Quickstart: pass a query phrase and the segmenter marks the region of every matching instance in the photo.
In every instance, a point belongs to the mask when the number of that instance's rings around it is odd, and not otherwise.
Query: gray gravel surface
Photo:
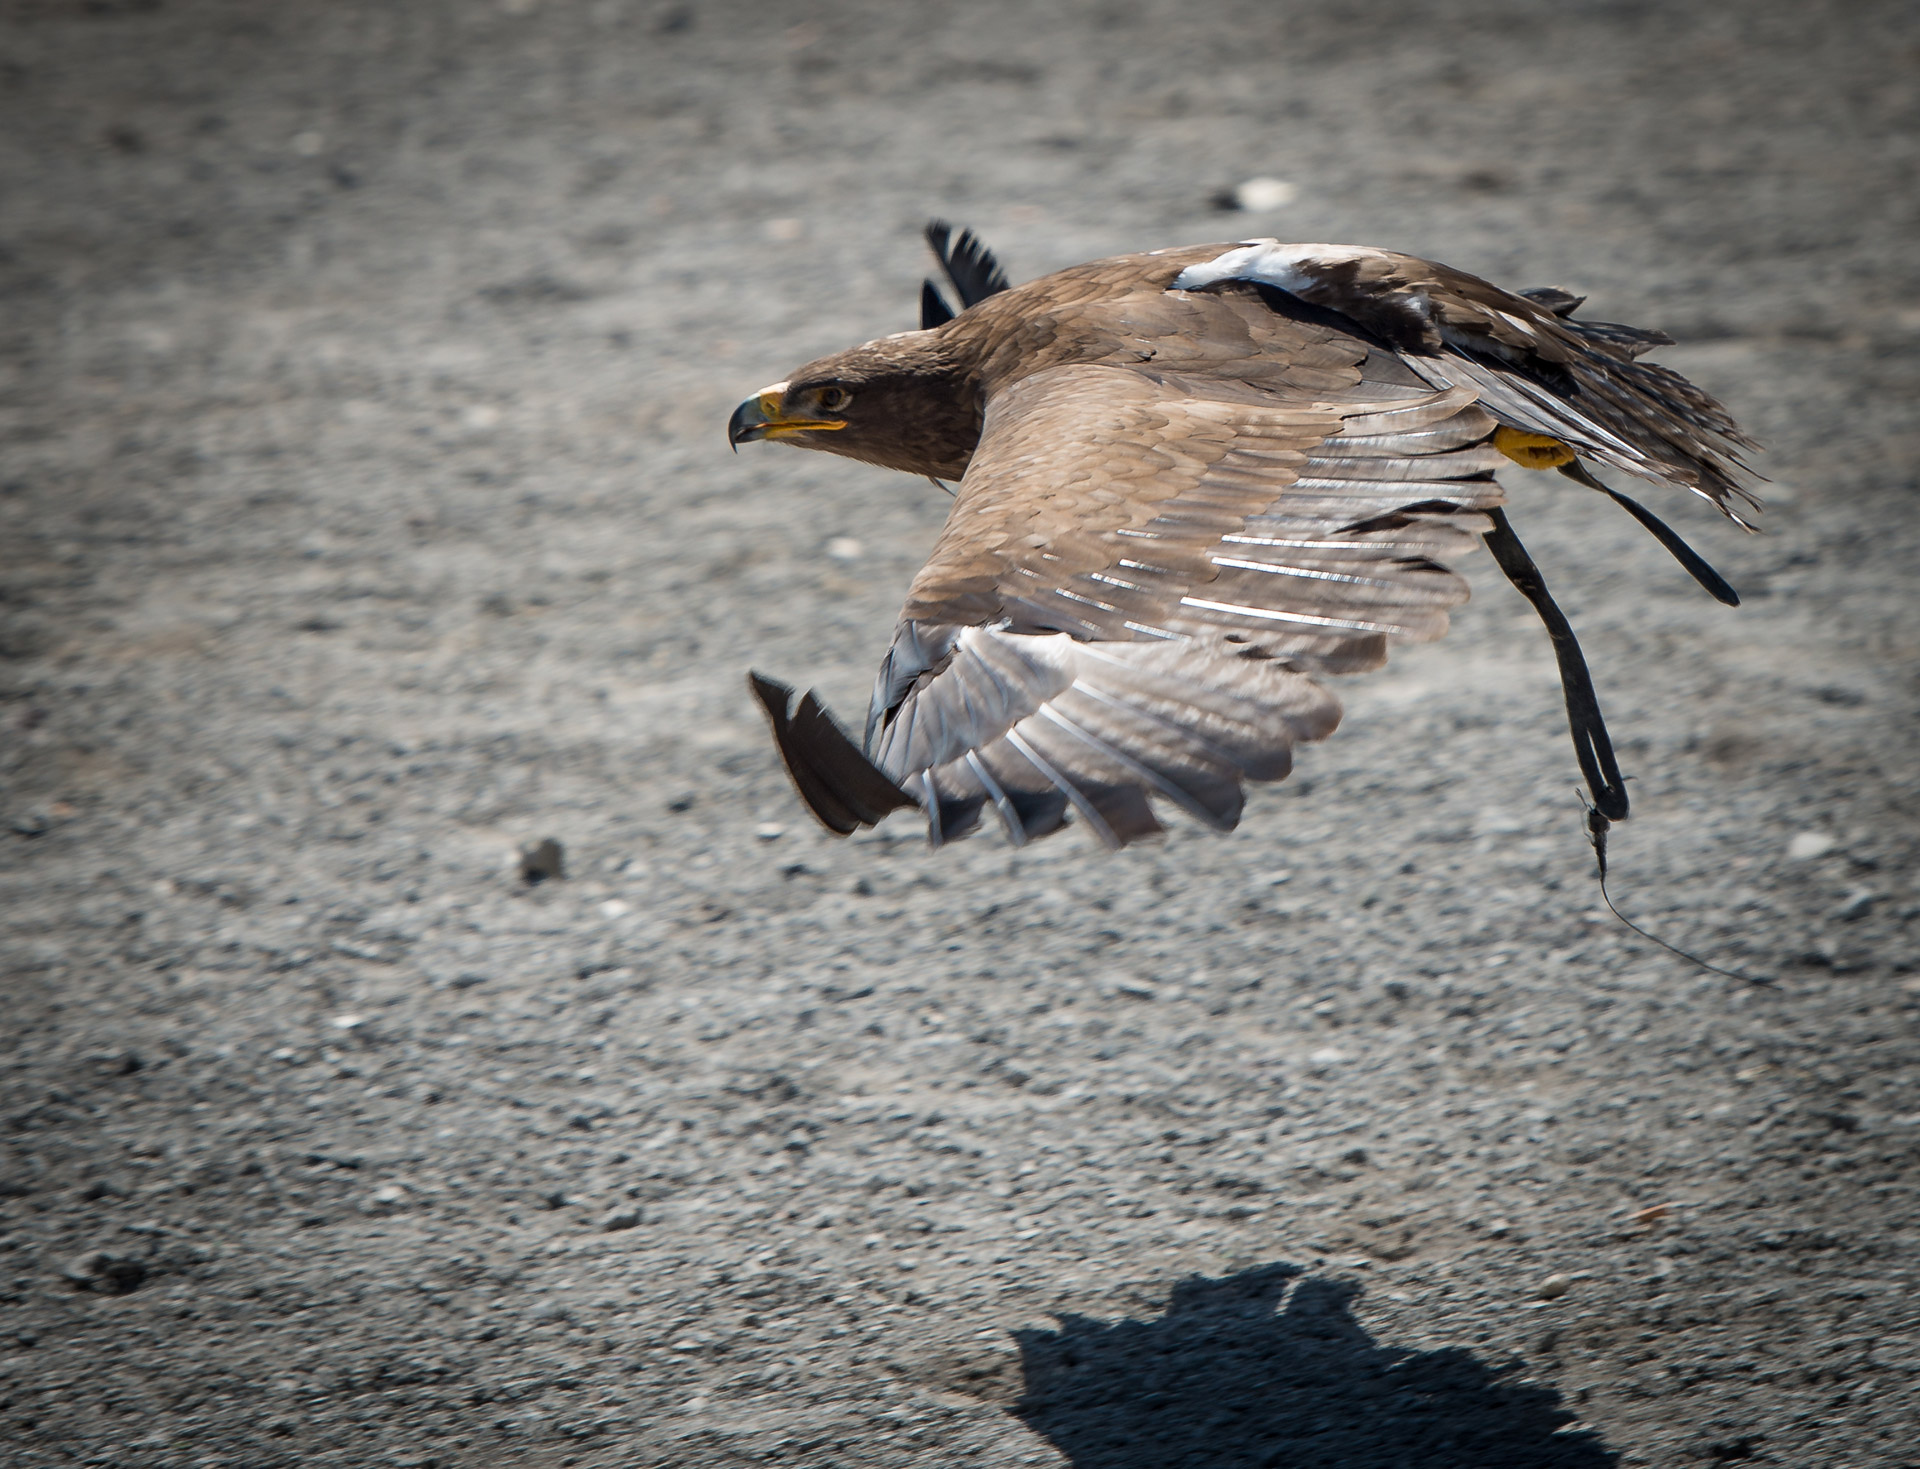
[[[12,2],[0,10],[0,1055],[0,1459],[10,1465],[846,1465],[1301,1466],[1901,1465],[1916,1457],[1916,1260],[1920,567],[1920,27],[1902,3],[974,4]],[[1622,907],[1672,940],[1777,981],[1754,989],[1688,968],[1598,913],[1548,646],[1484,556],[1452,636],[1345,688],[1347,725],[1224,839],[1192,831],[1110,857],[1076,833],[1015,854],[988,838],[930,853],[907,821],[837,844],[797,806],[742,683],[747,666],[819,686],[852,715],[947,502],[929,485],[779,448],[724,452],[732,403],[808,357],[914,323],[921,221],[938,212],[979,227],[1020,279],[1103,253],[1257,234],[1395,245],[1517,284],[1583,289],[1590,315],[1669,329],[1665,360],[1721,395],[1768,446],[1765,533],[1751,538],[1671,494],[1656,501],[1748,596],[1716,607],[1622,514],[1555,477],[1513,474],[1514,516],[1584,634],[1637,801],[1614,849]],[[1255,216],[1213,199],[1261,175],[1295,184],[1295,202]]]

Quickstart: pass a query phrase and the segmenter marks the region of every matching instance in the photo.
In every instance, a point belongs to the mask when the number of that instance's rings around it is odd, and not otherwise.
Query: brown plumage
[[[923,296],[923,328],[813,362],[739,406],[729,439],[773,438],[959,484],[946,529],[912,586],[874,691],[862,750],[810,698],[795,712],[785,686],[754,677],[797,787],[817,816],[843,833],[908,803],[923,807],[935,842],[967,833],[990,808],[1015,844],[1052,832],[1073,815],[1111,847],[1160,831],[1156,799],[1223,830],[1238,822],[1244,781],[1283,778],[1295,744],[1331,734],[1340,706],[1316,679],[1379,667],[1390,638],[1437,639],[1468,587],[1445,563],[1492,533],[1503,564],[1528,593],[1493,471],[1510,462],[1558,468],[1596,486],[1582,459],[1697,492],[1739,519],[1742,436],[1719,404],[1674,373],[1636,360],[1660,335],[1571,318],[1579,299],[1550,289],[1519,296],[1441,265],[1383,251],[1254,240],[1097,260],[1009,290],[977,241],[934,242],[964,308],[951,318],[931,282]],[[1579,742],[1581,689],[1605,759],[1583,765],[1607,814],[1625,815],[1625,800],[1571,634],[1555,634]],[[1647,513],[1612,490],[1685,559],[1693,555]]]

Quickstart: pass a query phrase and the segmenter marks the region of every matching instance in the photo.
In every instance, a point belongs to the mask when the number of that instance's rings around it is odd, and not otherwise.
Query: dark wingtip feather
[[[993,254],[970,229],[961,228],[956,236],[952,224],[936,219],[927,224],[924,235],[965,309],[1009,288],[1010,282]]]
[[[1520,290],[1519,295],[1538,304],[1560,318],[1570,317],[1587,298],[1558,287],[1535,287]]]
[[[920,299],[920,328],[925,330],[937,327],[952,319],[955,314],[939,292],[934,282],[929,279],[923,281]]]
[[[893,810],[917,804],[869,762],[811,691],[794,706],[792,687],[750,671],[748,684],[767,714],[781,757],[801,798],[820,822],[838,835],[848,835],[863,826],[875,825]]]

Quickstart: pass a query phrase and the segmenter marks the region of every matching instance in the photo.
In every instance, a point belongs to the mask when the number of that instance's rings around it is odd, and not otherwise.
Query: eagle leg
[[[1484,510],[1495,528],[1484,538],[1500,569],[1533,606],[1549,633],[1558,663],[1571,734],[1582,773],[1592,793],[1595,809],[1609,821],[1625,821],[1629,812],[1629,799],[1599,706],[1588,668],[1571,625],[1548,591],[1541,574],[1500,507]]]

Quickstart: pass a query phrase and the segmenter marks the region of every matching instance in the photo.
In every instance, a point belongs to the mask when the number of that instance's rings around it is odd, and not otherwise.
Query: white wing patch
[[[1328,267],[1381,256],[1383,252],[1373,248],[1331,244],[1284,244],[1270,237],[1249,241],[1209,262],[1185,268],[1172,284],[1172,290],[1196,290],[1228,280],[1252,280],[1269,284],[1297,295],[1310,291],[1320,278],[1315,267]]]

